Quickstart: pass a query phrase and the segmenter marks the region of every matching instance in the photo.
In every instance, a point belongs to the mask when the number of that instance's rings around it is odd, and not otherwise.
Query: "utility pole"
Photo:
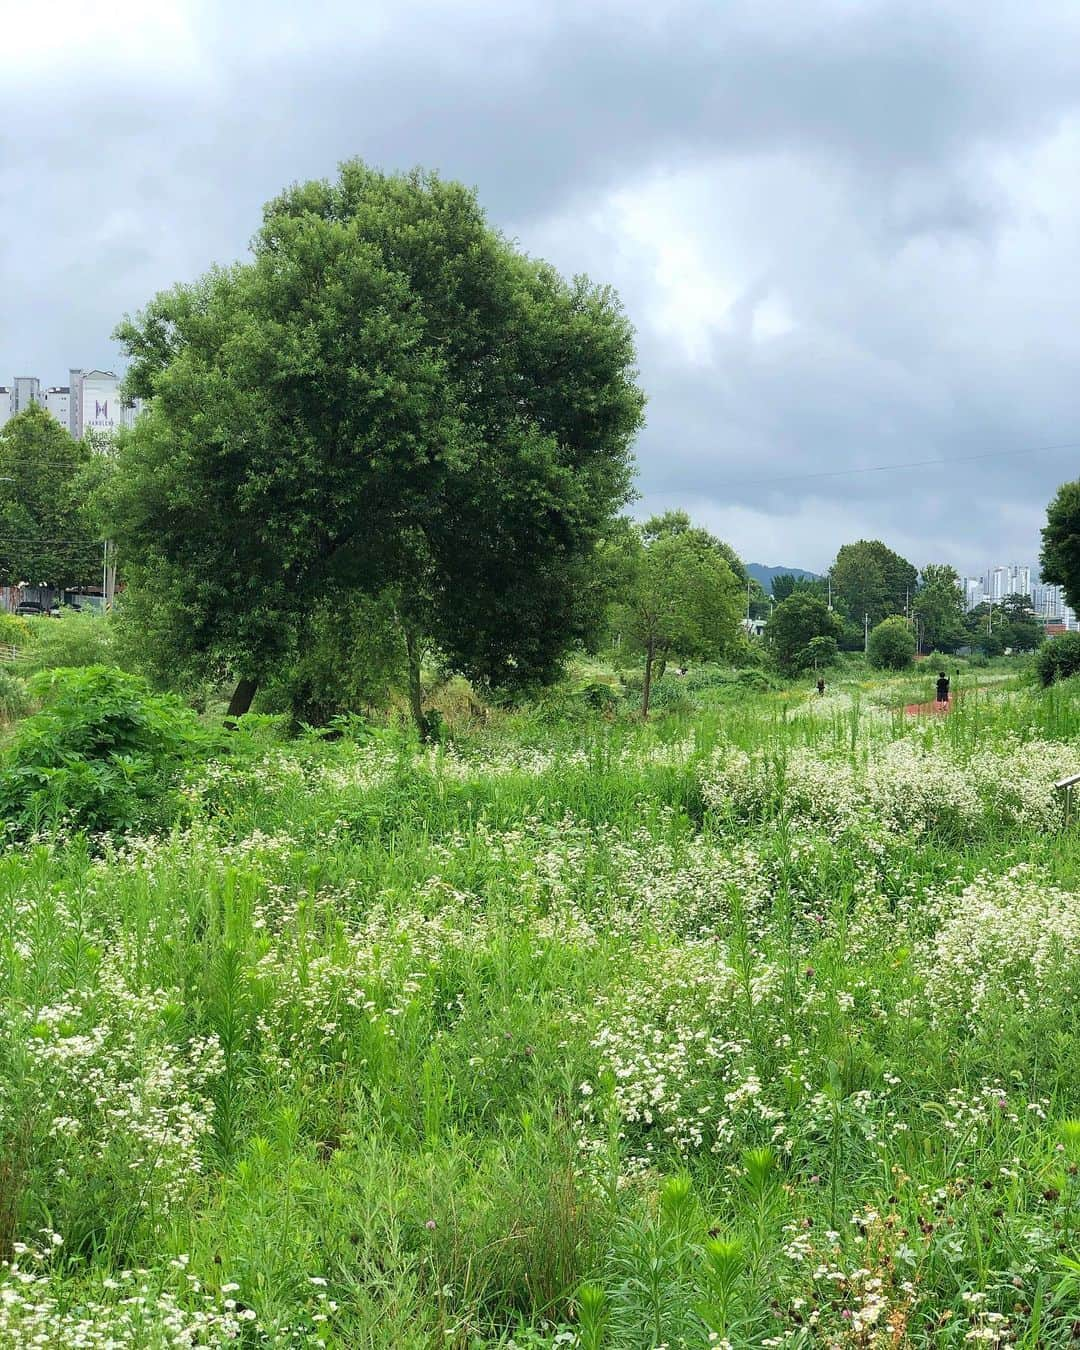
[[[831,581],[831,571],[827,578],[828,590],[828,608],[831,612],[833,608],[832,600]]]
[[[103,545],[102,600],[102,614],[112,607],[115,598],[116,582],[116,570],[115,557],[111,550],[110,542],[106,540]]]

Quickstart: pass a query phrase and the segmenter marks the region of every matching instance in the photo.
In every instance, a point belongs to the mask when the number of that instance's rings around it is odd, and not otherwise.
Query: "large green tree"
[[[809,591],[797,589],[775,607],[765,631],[766,641],[779,667],[790,674],[813,665],[824,648],[811,645],[819,638],[838,639],[842,630],[841,622],[835,611],[830,610],[823,599]]]
[[[298,185],[267,205],[251,260],[164,293],[117,331],[131,359],[128,390],[151,401],[149,411],[121,441],[109,512],[129,582],[156,613],[155,633],[181,663],[228,669],[239,679],[230,712],[245,711],[258,684],[304,647],[317,606],[390,594],[413,645],[435,643],[448,663],[478,680],[505,686],[547,679],[597,619],[594,548],[632,488],[631,444],[643,417],[631,329],[613,293],[579,278],[569,284],[547,265],[523,256],[488,225],[472,191],[429,174],[383,175],[353,160],[335,181]]]
[[[33,403],[0,428],[0,584],[17,585],[20,581],[60,588],[101,581],[102,552],[84,508],[81,484],[91,455],[86,445],[75,441],[51,414]]]
[[[1080,611],[1080,480],[1062,484],[1047,508],[1047,525],[1042,529],[1041,572],[1043,581],[1063,586],[1069,606],[1075,611]]]
[[[916,591],[918,572],[913,565],[877,540],[861,540],[841,547],[831,569],[833,599],[856,625],[862,625],[867,614],[872,627],[890,615],[905,612]]]
[[[912,610],[918,621],[918,628],[924,649],[950,652],[964,640],[964,598],[960,588],[960,580],[955,568],[947,564],[926,564],[922,570],[919,590],[912,603]]]
[[[631,531],[616,547],[616,600],[612,615],[613,630],[627,648],[644,656],[642,717],[648,716],[656,662],[672,659],[717,659],[732,649],[739,638],[739,619],[744,606],[743,587],[724,556],[715,548],[705,547],[693,531],[650,532],[648,526]]]

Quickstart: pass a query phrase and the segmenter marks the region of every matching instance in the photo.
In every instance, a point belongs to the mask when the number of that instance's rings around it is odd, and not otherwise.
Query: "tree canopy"
[[[918,619],[923,649],[952,652],[964,639],[964,598],[960,588],[960,578],[954,567],[947,564],[928,564],[923,567],[920,579],[920,588],[912,603],[912,611]]]
[[[391,596],[404,631],[436,643],[450,663],[477,680],[509,686],[547,678],[600,616],[594,548],[632,488],[631,444],[643,418],[632,331],[613,292],[523,256],[488,225],[472,191],[431,174],[384,175],[352,160],[335,180],[297,185],[267,205],[250,260],[161,294],[116,332],[131,357],[128,392],[151,400],[149,411],[121,441],[107,510],[132,589],[155,614],[155,639],[174,661],[229,670],[240,679],[232,710],[244,710],[256,686],[303,646],[314,610],[362,596]]]
[[[765,631],[766,640],[780,669],[793,673],[806,668],[821,658],[822,646],[811,647],[816,638],[831,638],[835,642],[842,630],[840,619],[820,597],[807,590],[796,589],[774,609]]]
[[[830,571],[834,600],[848,615],[856,625],[861,625],[868,614],[872,626],[890,615],[904,612],[916,589],[918,571],[913,565],[878,540],[861,540],[841,547]]]
[[[772,578],[771,593],[774,600],[779,603],[786,599],[795,592],[806,592],[824,598],[828,595],[827,581],[818,578],[799,576],[788,573],[781,573]]]
[[[738,635],[744,588],[719,550],[702,545],[703,530],[650,530],[651,522],[630,531],[617,546],[613,564],[618,573],[614,589],[617,597],[612,616],[614,630],[630,650],[644,655],[642,715],[648,717],[655,661],[677,657],[684,659],[716,659],[731,649]]]
[[[688,513],[682,510],[670,510],[648,519],[642,527],[642,537],[645,544],[664,536],[683,536],[701,550],[712,550],[725,560],[737,580],[745,588],[749,580],[745,565],[732,546],[714,535],[704,528],[693,524]]]
[[[873,628],[869,636],[869,662],[877,668],[899,670],[910,666],[916,650],[916,641],[910,623],[899,614],[885,619]]]
[[[1069,606],[1075,611],[1080,611],[1080,480],[1062,484],[1048,507],[1046,526],[1042,529],[1041,574],[1044,581],[1062,586]]]
[[[1045,639],[1045,626],[1036,615],[1030,597],[1023,594],[1014,594],[994,603],[984,601],[967,613],[964,618],[966,641],[972,647],[980,650],[989,656],[998,656],[1007,651],[1018,652],[1030,652],[1039,647]]]
[[[51,414],[34,403],[0,427],[0,584],[15,585],[24,582],[61,588],[101,580],[101,550],[82,505],[83,496],[80,487],[90,456],[86,445],[75,441]]]

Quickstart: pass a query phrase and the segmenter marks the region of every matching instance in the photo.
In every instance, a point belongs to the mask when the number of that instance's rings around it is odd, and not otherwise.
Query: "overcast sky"
[[[326,176],[353,154],[387,169],[424,165],[476,186],[492,221],[533,254],[617,287],[637,329],[649,423],[639,442],[641,512],[682,505],[753,561],[823,569],[844,541],[877,536],[918,564],[944,559],[971,573],[992,562],[1035,561],[1046,503],[1059,482],[1080,475],[1080,8],[1067,0],[685,0],[458,0],[457,4],[395,0],[259,0],[34,0],[0,44],[0,385],[18,373],[66,384],[68,366],[118,365],[110,329],[157,290],[244,254],[264,201],[291,180]],[[858,475],[836,471],[938,458],[955,464]]]

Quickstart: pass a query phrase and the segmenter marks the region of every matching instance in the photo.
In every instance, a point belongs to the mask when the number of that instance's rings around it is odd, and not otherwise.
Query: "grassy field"
[[[425,751],[398,731],[286,742],[259,724],[188,775],[180,824],[154,837],[90,841],[43,837],[0,854],[0,961],[3,1071],[0,1075],[0,1344],[13,1346],[320,1345],[351,1347],[1068,1346],[1080,1338],[1080,848],[1051,783],[1080,765],[1080,693],[1066,686],[1036,694],[997,674],[965,670],[963,697],[948,719],[906,720],[897,708],[933,695],[931,678],[839,681],[819,701],[804,688],[754,691],[730,681],[664,678],[654,721],[546,709],[498,718]]]

